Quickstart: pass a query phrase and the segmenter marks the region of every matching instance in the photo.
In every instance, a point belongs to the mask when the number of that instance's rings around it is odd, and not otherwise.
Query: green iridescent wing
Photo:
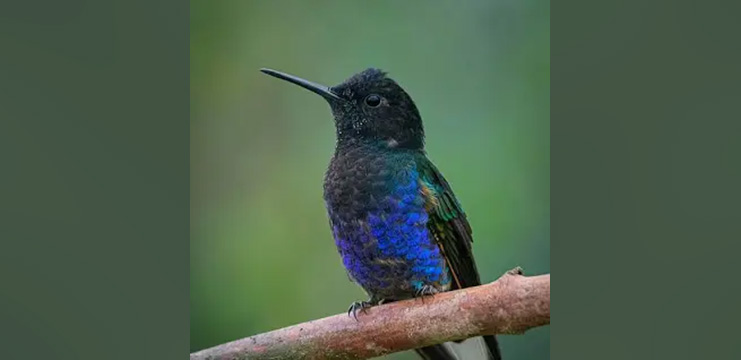
[[[480,280],[472,252],[472,230],[461,207],[448,183],[436,167],[424,155],[420,155],[416,160],[423,192],[426,199],[426,206],[429,217],[428,229],[435,238],[445,257],[453,277],[453,289],[480,285]]]

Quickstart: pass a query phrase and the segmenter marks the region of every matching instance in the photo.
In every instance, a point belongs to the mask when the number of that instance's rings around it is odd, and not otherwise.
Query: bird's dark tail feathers
[[[440,345],[435,345],[417,349],[415,349],[415,352],[420,355],[422,359],[427,360],[458,360],[454,353],[448,347],[443,344],[438,344]]]
[[[484,341],[489,352],[490,358],[492,360],[502,360],[502,359],[499,347],[498,342],[495,336],[491,335],[488,335],[483,337]]]
[[[443,344],[440,344],[417,349],[414,350],[425,360],[457,360],[459,359],[450,348]],[[488,360],[502,360],[497,340],[496,340],[495,336],[489,336],[483,336],[484,342],[488,351]]]

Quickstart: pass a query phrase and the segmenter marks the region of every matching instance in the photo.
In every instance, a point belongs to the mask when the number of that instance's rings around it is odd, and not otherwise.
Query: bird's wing
[[[472,253],[472,231],[465,214],[448,183],[439,171],[426,156],[420,155],[416,161],[420,177],[420,182],[425,201],[425,205],[429,216],[428,229],[435,238],[441,250],[445,257],[453,277],[453,288],[463,288],[480,285],[480,279]]]
[[[453,280],[453,289],[475,286],[480,284],[480,279],[472,253],[472,230],[461,207],[448,183],[436,167],[424,155],[420,155],[416,161],[420,177],[421,187],[429,217],[427,227],[434,236],[449,266]],[[482,337],[488,353],[487,360],[502,360],[497,339],[492,335]],[[416,350],[426,359],[449,359],[444,354],[440,356],[441,345]]]

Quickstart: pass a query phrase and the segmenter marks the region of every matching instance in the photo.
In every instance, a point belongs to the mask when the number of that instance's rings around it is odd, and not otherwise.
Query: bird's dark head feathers
[[[398,84],[379,69],[369,68],[351,77],[342,83],[329,89],[340,99],[332,99],[330,103],[335,120],[339,144],[348,143],[371,142],[394,148],[422,149],[424,145],[424,134],[422,121],[416,106],[411,98]]]

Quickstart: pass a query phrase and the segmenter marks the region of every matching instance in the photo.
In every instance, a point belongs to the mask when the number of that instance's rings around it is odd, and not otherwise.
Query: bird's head
[[[290,82],[305,88],[320,95],[328,101],[335,119],[338,143],[373,143],[392,148],[422,149],[424,145],[424,132],[420,115],[411,97],[393,80],[380,70],[371,68],[354,75],[340,84],[332,87],[327,87],[284,73],[268,69],[261,69],[264,73]]]

